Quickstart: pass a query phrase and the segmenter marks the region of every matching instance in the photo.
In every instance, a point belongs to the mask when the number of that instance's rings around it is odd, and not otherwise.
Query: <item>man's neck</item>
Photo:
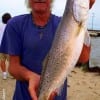
[[[50,12],[44,13],[35,13],[35,11],[32,15],[33,20],[36,25],[41,26],[45,26],[47,23],[50,17],[51,12],[50,14]]]

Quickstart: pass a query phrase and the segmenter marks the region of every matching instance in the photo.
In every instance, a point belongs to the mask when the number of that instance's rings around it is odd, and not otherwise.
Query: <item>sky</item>
[[[21,14],[28,13],[28,11],[25,4],[25,0],[0,0],[0,21],[1,23],[1,18],[2,14],[6,13],[7,12],[11,13],[12,16],[20,15]],[[100,30],[100,10],[99,12],[100,6],[100,0],[96,0],[96,1],[89,13],[88,28],[89,29],[91,29]],[[52,12],[53,13],[56,15],[61,16],[63,15],[63,13],[65,6],[66,0],[54,0]]]

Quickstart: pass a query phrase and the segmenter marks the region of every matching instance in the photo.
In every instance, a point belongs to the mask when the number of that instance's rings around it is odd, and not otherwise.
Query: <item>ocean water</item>
[[[100,37],[91,37],[91,49],[89,63],[89,67],[100,67]]]

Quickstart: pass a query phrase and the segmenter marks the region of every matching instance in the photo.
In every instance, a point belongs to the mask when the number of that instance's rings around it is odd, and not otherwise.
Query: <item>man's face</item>
[[[29,0],[30,6],[31,7],[33,11],[39,12],[43,13],[41,12],[45,12],[50,11],[51,5],[51,0]]]

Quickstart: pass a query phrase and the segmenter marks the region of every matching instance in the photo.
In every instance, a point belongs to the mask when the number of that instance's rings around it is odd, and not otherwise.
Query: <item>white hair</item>
[[[25,0],[26,7],[27,7],[30,12],[31,10],[31,8],[29,4],[29,0]]]

